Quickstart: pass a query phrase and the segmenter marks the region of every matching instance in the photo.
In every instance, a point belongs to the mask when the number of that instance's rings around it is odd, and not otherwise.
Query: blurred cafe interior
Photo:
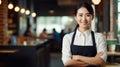
[[[67,33],[69,33],[73,31],[76,25],[76,22],[74,18],[74,9],[79,2],[86,2],[91,3],[94,9],[95,13],[95,17],[93,21],[92,20],[91,28],[93,31],[102,32],[106,40],[108,52],[108,56],[107,60],[106,67],[120,67],[120,17],[120,0],[0,0],[0,67],[64,67],[61,60],[61,47],[62,37]]]

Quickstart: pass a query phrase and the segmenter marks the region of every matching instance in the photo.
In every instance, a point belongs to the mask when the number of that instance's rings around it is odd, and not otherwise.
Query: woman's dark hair
[[[94,16],[94,11],[92,7],[89,3],[83,2],[82,2],[78,4],[75,10],[75,16],[77,13],[78,9],[82,8],[80,7],[85,7],[88,11],[90,14]]]
[[[92,16],[94,16],[94,11],[92,7],[89,3],[83,2],[82,2],[78,4],[75,10],[74,14],[76,15],[79,8],[80,9],[81,7],[85,7]],[[78,23],[75,28],[75,30],[79,27]]]

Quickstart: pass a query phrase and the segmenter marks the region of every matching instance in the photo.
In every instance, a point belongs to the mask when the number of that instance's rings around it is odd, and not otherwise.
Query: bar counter
[[[49,41],[45,41],[45,42],[32,46],[0,46],[0,67],[49,67],[50,55],[50,51],[49,53],[50,49],[49,51],[50,48]]]

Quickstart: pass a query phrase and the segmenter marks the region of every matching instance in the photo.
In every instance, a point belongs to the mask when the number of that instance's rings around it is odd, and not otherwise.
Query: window
[[[37,17],[37,27],[36,31],[37,35],[39,35],[43,29],[44,28],[48,29],[47,30],[47,33],[52,33],[52,29],[55,28],[57,32],[61,32],[62,29],[68,28],[72,28],[72,25],[74,27],[73,23],[74,25],[76,23],[73,16],[39,16],[41,17]]]

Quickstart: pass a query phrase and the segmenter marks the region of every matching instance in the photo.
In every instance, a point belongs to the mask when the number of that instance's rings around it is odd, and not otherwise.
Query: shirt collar
[[[83,35],[87,36],[91,34],[91,30],[89,29],[83,32],[80,32],[77,28],[76,35],[79,36]]]

